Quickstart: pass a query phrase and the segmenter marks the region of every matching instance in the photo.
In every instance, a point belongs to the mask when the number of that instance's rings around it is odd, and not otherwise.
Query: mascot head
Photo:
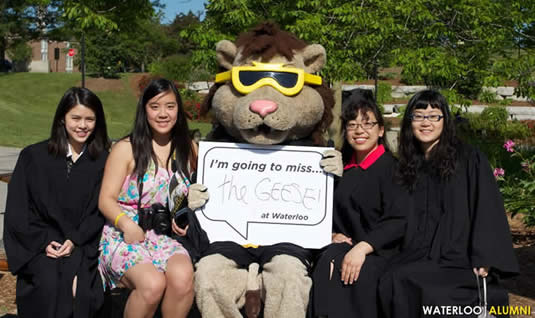
[[[309,138],[317,144],[323,144],[323,133],[332,120],[332,109],[334,102],[332,92],[325,84],[320,76],[316,75],[324,66],[326,59],[325,49],[319,44],[308,45],[288,32],[282,31],[273,23],[263,23],[249,32],[240,35],[235,43],[224,39],[216,44],[217,58],[221,71],[216,76],[215,82],[203,104],[203,111],[213,110],[216,122],[224,128],[227,133],[239,141],[256,144],[278,144],[287,141]]]

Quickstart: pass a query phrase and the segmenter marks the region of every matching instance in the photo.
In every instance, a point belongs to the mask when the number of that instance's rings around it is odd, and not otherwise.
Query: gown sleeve
[[[41,216],[35,204],[33,204],[32,196],[40,194],[34,193],[30,190],[32,182],[36,182],[32,177],[32,155],[27,147],[21,152],[11,179],[8,185],[4,230],[4,237],[6,253],[8,260],[10,270],[13,274],[17,274],[30,260],[40,253],[44,253],[44,250],[49,243],[54,240],[61,241],[61,237],[60,233],[47,223]]]
[[[473,267],[489,266],[493,269],[498,271],[501,276],[510,276],[519,272],[519,268],[512,244],[512,240],[502,198],[488,161],[484,155],[477,150],[470,157],[469,169],[471,222],[471,241],[470,251],[471,263]]]
[[[405,232],[406,222],[404,207],[402,203],[401,196],[396,197],[398,198],[390,198],[391,202],[385,202],[384,213],[373,230],[369,232],[365,239],[365,241],[371,245],[375,251],[383,249],[398,242],[402,239]]]
[[[383,212],[376,225],[367,235],[365,239],[374,249],[374,251],[378,251],[382,249],[389,248],[401,241],[404,235],[407,223],[406,216],[406,200],[407,196],[404,192],[401,186],[395,183],[394,178],[395,165],[393,162],[386,170],[388,171],[381,181],[381,205]]]

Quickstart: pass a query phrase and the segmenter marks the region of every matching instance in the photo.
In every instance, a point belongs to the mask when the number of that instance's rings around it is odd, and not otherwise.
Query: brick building
[[[67,41],[55,41],[43,39],[30,42],[30,44],[32,51],[32,56],[30,64],[28,68],[29,72],[79,72],[78,67],[73,64],[74,57],[68,56],[68,51],[71,46],[71,43]],[[76,48],[74,53],[78,54],[78,50]]]

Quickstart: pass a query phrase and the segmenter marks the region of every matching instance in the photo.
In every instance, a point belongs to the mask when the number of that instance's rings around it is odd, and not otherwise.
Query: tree
[[[484,84],[496,84],[497,74],[495,65],[514,58],[516,43],[526,35],[521,31],[527,23],[533,22],[535,7],[532,1],[516,0],[459,0],[455,1],[445,0],[414,0],[411,5],[411,13],[407,20],[408,33],[404,38],[405,45],[399,50],[397,62],[403,65],[403,79],[409,83],[419,82],[441,87],[453,88],[467,97],[475,98]]]
[[[505,59],[515,59],[515,49],[521,41],[533,41],[535,2],[528,0],[322,0],[298,0],[294,1],[266,0],[211,0],[206,6],[206,18],[201,24],[185,30],[180,34],[196,44],[193,56],[195,64],[206,66],[213,72],[217,69],[214,48],[216,42],[224,38],[232,39],[239,33],[264,20],[273,20],[287,30],[310,42],[320,43],[327,49],[328,61],[322,75],[331,80],[350,80],[374,76],[375,68],[395,64],[404,66],[403,79],[410,83],[421,83],[455,89],[466,96],[474,97],[483,85],[497,78],[503,78],[503,73],[499,73],[494,65]],[[528,55],[525,47],[522,55]]]
[[[20,43],[36,37],[43,32],[46,25],[55,25],[57,17],[57,13],[53,10],[48,10],[49,6],[54,6],[57,1],[53,0],[5,0],[0,3],[0,60],[4,61],[6,51],[12,46],[14,51],[19,51],[22,47]]]
[[[114,76],[121,68],[122,63],[135,59],[135,48],[122,45],[124,38],[134,39],[140,35],[140,30],[146,31],[146,24],[156,16],[155,9],[161,8],[159,1],[141,0],[132,0],[128,1],[118,0],[92,0],[88,1],[64,0],[62,4],[62,9],[64,13],[65,27],[72,29],[78,34],[83,46],[86,34],[90,38],[88,42],[94,47],[88,48],[88,68],[100,76]]]
[[[328,51],[328,62],[321,74],[329,80],[352,80],[364,77],[372,78],[375,74],[375,66],[387,66],[392,58],[392,51],[401,43],[396,35],[405,31],[402,19],[396,19],[400,14],[395,10],[399,3],[407,0],[372,0],[359,2],[344,0],[298,0],[293,2],[272,0],[224,0],[220,1],[210,1],[206,6],[206,18],[200,25],[182,32],[183,36],[197,44],[193,56],[197,64],[208,65],[215,71],[214,43],[224,38],[233,39],[238,34],[265,20],[271,20],[310,43],[321,43]]]

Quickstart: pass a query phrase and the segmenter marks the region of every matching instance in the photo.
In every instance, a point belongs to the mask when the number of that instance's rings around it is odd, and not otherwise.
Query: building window
[[[66,72],[71,73],[73,70],[73,57],[66,54]],[[70,44],[68,41],[66,44],[66,48],[68,49],[70,48]]]
[[[48,61],[48,41],[46,40],[41,40],[41,60],[44,61]]]

